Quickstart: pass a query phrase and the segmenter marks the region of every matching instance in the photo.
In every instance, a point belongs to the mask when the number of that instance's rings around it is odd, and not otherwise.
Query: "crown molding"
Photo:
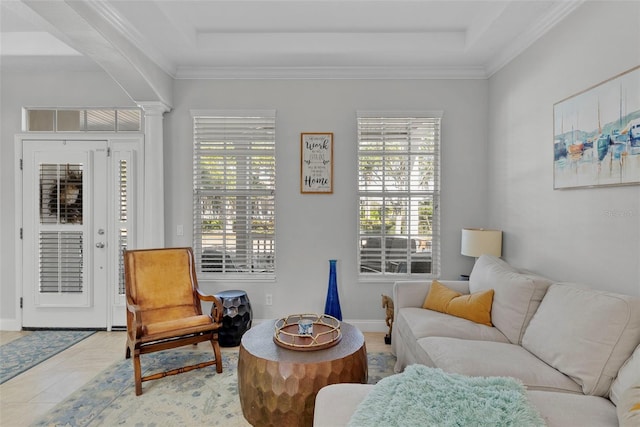
[[[557,3],[551,8],[546,15],[539,19],[537,23],[532,26],[526,31],[519,36],[496,56],[486,64],[487,77],[490,77],[501,69],[517,57],[555,26],[585,2],[587,0],[572,0],[570,1],[562,1]]]
[[[486,79],[490,77],[517,57],[552,28],[583,4],[587,0],[571,0],[556,2],[538,22],[523,33],[483,65],[475,66],[350,66],[320,67],[238,67],[210,66],[200,67],[180,66],[175,64],[160,52],[153,48],[143,34],[118,12],[110,2],[97,0],[88,0],[83,2],[112,27],[116,31],[144,54],[148,61],[152,62],[169,76],[175,79]]]
[[[404,79],[416,80],[423,79],[487,79],[485,67],[467,67],[385,67],[378,67],[178,67],[175,77],[177,79],[323,79],[327,80],[336,79]]]

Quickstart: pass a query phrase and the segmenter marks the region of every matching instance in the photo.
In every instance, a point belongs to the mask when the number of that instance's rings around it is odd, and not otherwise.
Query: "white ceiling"
[[[70,0],[0,0],[1,59],[5,67],[23,68],[42,66],[64,69],[83,69],[95,67],[104,53],[102,43],[105,39],[115,50],[124,44],[132,46],[172,78],[277,78],[281,77],[370,78],[486,78],[501,68],[575,9],[583,1],[503,0],[448,1],[366,0],[203,0],[198,1],[176,0]]]

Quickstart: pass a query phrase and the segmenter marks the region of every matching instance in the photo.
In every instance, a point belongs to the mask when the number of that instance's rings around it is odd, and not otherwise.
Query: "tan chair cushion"
[[[207,315],[199,315],[197,316],[189,317],[148,324],[143,327],[143,333],[146,335],[158,335],[173,331],[177,331],[200,326],[210,325],[213,323],[211,318]]]
[[[192,266],[189,252],[182,249],[168,249],[161,251],[145,251],[133,252],[129,259],[129,271],[134,277],[131,293],[132,298],[138,305],[146,310],[181,305],[194,305],[194,300],[192,282]],[[166,287],[167,283],[174,284]]]
[[[200,315],[196,310],[193,305],[180,305],[182,306],[168,307],[151,310],[146,310],[141,313],[141,321],[143,325],[157,323],[179,319],[192,317]]]

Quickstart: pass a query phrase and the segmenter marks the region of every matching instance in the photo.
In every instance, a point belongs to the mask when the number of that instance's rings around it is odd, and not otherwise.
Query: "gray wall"
[[[586,2],[580,8],[515,60],[490,79],[490,126],[489,131],[490,173],[489,184],[490,194],[489,215],[492,225],[505,230],[503,254],[505,259],[514,265],[523,266],[562,281],[582,282],[596,288],[640,295],[640,186],[613,187],[553,191],[553,104],[640,64],[640,2]]]
[[[482,80],[359,81],[323,80],[278,80],[256,81],[180,80],[175,82],[175,108],[165,116],[165,166],[166,246],[191,245],[192,136],[190,109],[277,109],[277,277],[275,282],[202,282],[204,289],[211,292],[235,288],[247,289],[257,318],[272,318],[299,311],[323,311],[328,279],[328,259],[338,259],[338,280],[344,319],[356,320],[362,328],[379,329],[384,323],[385,313],[381,306],[380,294],[391,294],[392,282],[362,283],[357,280],[356,110],[440,110],[444,112],[442,128],[442,277],[453,278],[470,271],[473,260],[460,255],[460,229],[465,226],[487,226],[486,184],[487,170],[488,81]],[[1,228],[0,327],[8,328],[15,317],[15,222],[13,206],[16,168],[13,136],[20,131],[21,106],[128,106],[132,104],[122,90],[102,72],[73,73],[68,75],[41,72],[15,73],[2,71],[2,145]],[[299,136],[304,131],[334,132],[335,148],[334,193],[330,195],[301,195],[299,189]],[[273,295],[273,306],[264,306],[266,292]],[[175,232],[178,224],[184,225],[185,235],[179,238]]]
[[[442,277],[455,278],[470,270],[473,260],[460,255],[460,229],[464,226],[486,226],[487,124],[487,80],[355,81],[326,80],[322,81],[296,80],[242,81],[180,80],[175,83],[174,110],[166,116],[166,163],[166,244],[171,245],[191,244],[191,205],[192,135],[190,109],[275,109],[277,113],[276,137],[277,175],[276,180],[277,240],[276,281],[269,283],[208,282],[200,280],[208,291],[238,288],[247,290],[257,318],[273,318],[300,311],[321,312],[324,307],[328,278],[328,259],[338,259],[338,282],[344,319],[358,319],[363,329],[368,321],[383,322],[385,315],[381,307],[381,293],[391,294],[392,282],[360,283],[357,276],[357,156],[356,110],[443,110],[442,139]],[[334,193],[330,195],[302,195],[299,190],[300,132],[334,132]],[[264,306],[266,292],[273,295],[273,306]],[[185,236],[176,237],[176,227],[185,224]]]
[[[640,2],[588,2],[489,80],[350,81],[332,80],[316,81],[304,80],[234,81],[176,80],[174,110],[165,116],[165,193],[166,245],[191,245],[191,109],[277,109],[277,243],[278,247],[277,280],[271,283],[203,282],[207,291],[240,288],[248,290],[257,318],[272,318],[296,311],[322,311],[326,293],[329,258],[338,258],[338,279],[344,319],[358,320],[359,326],[377,328],[384,320],[379,294],[391,292],[392,283],[358,283],[356,261],[356,110],[443,110],[442,242],[442,278],[455,278],[470,271],[473,260],[460,255],[460,229],[465,226],[496,227],[505,230],[503,254],[508,262],[561,280],[583,282],[596,288],[640,295],[640,186],[554,191],[552,180],[553,104],[640,63]],[[15,228],[14,207],[15,173],[14,134],[19,133],[22,106],[130,106],[132,102],[104,72],[62,74],[43,71],[11,73],[3,69],[0,77],[1,103],[0,158],[0,328],[15,320]],[[299,133],[318,131],[335,132],[335,190],[333,195],[301,195],[299,191]],[[264,306],[265,293],[273,294],[273,306]],[[176,237],[176,225],[184,224],[185,236]]]

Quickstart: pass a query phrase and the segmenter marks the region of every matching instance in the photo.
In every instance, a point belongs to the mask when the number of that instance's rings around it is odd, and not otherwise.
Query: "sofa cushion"
[[[525,330],[534,313],[537,309],[551,281],[529,273],[520,272],[499,258],[489,255],[482,255],[476,262],[470,276],[469,287],[471,293],[493,289],[495,291],[492,304],[491,317],[492,324],[496,327],[515,344],[520,344]]]
[[[528,390],[526,394],[529,402],[535,406],[544,420],[548,427],[565,427],[570,426],[591,427],[618,426],[616,407],[608,400],[600,397],[575,394],[534,390]],[[327,427],[346,426],[357,408],[374,386],[370,384],[334,384],[323,387],[316,395],[313,427]],[[637,424],[619,424],[624,427],[637,426]]]
[[[434,336],[445,336],[466,339],[508,342],[508,340],[498,329],[435,311],[414,307],[406,307],[399,310],[395,319],[393,327],[397,339],[398,335],[404,347],[403,351],[409,351],[412,355],[411,362],[423,363],[428,366],[433,366],[416,341],[420,338]],[[405,366],[397,366],[398,371]]]
[[[622,394],[617,410],[618,420],[620,427],[636,427],[640,425],[640,383],[639,383],[629,388]]]
[[[415,364],[410,366],[402,373],[384,378],[378,382],[356,410],[348,425],[350,427],[379,426],[391,427],[420,426],[472,426],[481,424],[488,426],[515,426],[546,427],[538,412],[529,402],[526,396],[525,388],[517,379],[504,377],[473,377],[445,372],[440,369]]]
[[[551,286],[526,330],[522,342],[522,346],[550,365],[569,376],[582,386],[583,394],[602,396],[608,396],[610,386],[624,362],[628,359],[640,341],[640,298],[583,288],[575,285],[558,283]]]
[[[398,318],[394,320],[394,330],[396,328],[405,341],[415,341],[420,338],[431,336],[441,336],[465,339],[508,342],[508,339],[496,328],[483,325],[464,319],[433,311],[420,308],[406,307],[398,311]]]
[[[331,384],[320,389],[316,396],[315,401],[313,427],[327,427],[346,426],[359,405],[373,388],[373,384],[354,384],[344,383],[342,384]]]
[[[432,284],[423,304],[423,308],[437,311],[466,319],[471,321],[489,326],[492,326],[491,319],[491,310],[494,291],[490,290],[464,295],[446,287],[436,280],[433,280]]]
[[[619,371],[617,376],[612,385],[610,392],[609,397],[614,404],[617,406],[622,395],[626,390],[634,385],[640,385],[640,344],[635,350],[631,357],[627,360]]]
[[[580,393],[582,388],[568,377],[546,364],[518,345],[505,343],[438,337],[421,338],[418,343],[435,366],[449,372],[473,376],[508,376],[518,378],[530,389]]]
[[[590,427],[617,426],[618,424],[616,413],[616,407],[607,399],[595,396],[587,396],[580,394],[576,394],[535,390],[528,390],[527,395],[529,400],[539,411],[548,427]]]

